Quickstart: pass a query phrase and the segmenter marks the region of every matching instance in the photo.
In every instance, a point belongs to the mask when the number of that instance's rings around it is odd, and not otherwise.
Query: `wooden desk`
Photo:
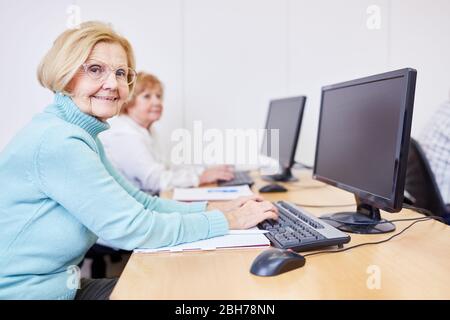
[[[133,254],[120,278],[111,298],[116,299],[311,299],[450,299],[450,227],[436,221],[428,221],[418,223],[401,235],[386,243],[356,248],[343,253],[327,254],[308,257],[304,267],[275,277],[257,277],[248,272],[253,260],[263,249],[220,250],[214,251],[182,253]],[[307,204],[345,204],[354,202],[354,195],[310,179],[311,172],[304,171],[296,173],[302,180],[292,185],[285,185],[291,190],[287,193],[265,194],[265,198],[270,201],[283,200]],[[351,234],[352,240],[347,246],[359,243],[380,240],[390,237],[393,233],[380,235],[361,235]],[[396,214],[383,213],[384,217],[390,219],[419,217],[420,215],[408,209]],[[353,208],[306,208],[311,212],[318,215]],[[411,223],[409,222],[398,222],[396,233]],[[256,177],[255,190],[265,184]]]

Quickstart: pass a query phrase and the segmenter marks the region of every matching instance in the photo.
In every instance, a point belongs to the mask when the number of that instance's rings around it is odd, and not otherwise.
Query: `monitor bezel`
[[[294,138],[294,145],[289,161],[288,166],[284,167],[280,159],[276,159],[279,163],[282,168],[291,168],[295,162],[295,155],[296,155],[299,138],[305,108],[306,104],[307,97],[303,95],[299,95],[301,96],[296,96],[284,98],[270,100],[266,118],[265,129],[268,130],[269,120],[273,104],[277,102],[284,101],[294,100],[298,100],[301,105],[301,109],[298,120],[297,125],[295,129],[296,134]],[[264,149],[265,140],[267,139],[267,134],[265,134],[264,139],[262,145],[262,149]],[[270,156],[265,153],[265,150],[261,150],[265,156]]]
[[[411,128],[414,103],[415,89],[417,70],[410,68],[406,68],[397,70],[344,82],[325,86],[322,87],[319,121],[313,174],[314,179],[353,193],[363,202],[388,212],[397,212],[401,210],[403,205],[403,197],[405,182]],[[320,140],[320,132],[322,124],[323,108],[324,95],[326,91],[373,82],[387,80],[401,77],[405,78],[403,90],[404,94],[402,99],[396,145],[396,150],[395,154],[398,161],[398,165],[394,170],[393,180],[391,192],[389,198],[374,194],[369,192],[326,177],[317,172],[317,163]]]

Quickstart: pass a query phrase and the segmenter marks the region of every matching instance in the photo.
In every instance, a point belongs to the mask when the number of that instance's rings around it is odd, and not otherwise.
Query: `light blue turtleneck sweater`
[[[77,289],[72,289],[70,267],[79,264],[85,254],[99,236],[115,247],[131,250],[140,247],[154,248],[198,240],[225,234],[229,231],[224,214],[219,211],[204,212],[206,203],[187,204],[152,197],[136,189],[117,173],[106,158],[102,146],[96,136],[102,131],[108,129],[108,124],[80,111],[69,97],[56,93],[54,103],[39,114],[20,132],[0,154],[0,299],[73,299]]]

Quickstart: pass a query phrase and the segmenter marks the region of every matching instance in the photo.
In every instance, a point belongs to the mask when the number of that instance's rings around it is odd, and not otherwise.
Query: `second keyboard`
[[[237,171],[234,173],[234,177],[233,179],[228,181],[224,180],[219,180],[218,183],[219,186],[230,186],[249,185],[250,188],[254,183],[253,179],[250,176],[247,171]]]

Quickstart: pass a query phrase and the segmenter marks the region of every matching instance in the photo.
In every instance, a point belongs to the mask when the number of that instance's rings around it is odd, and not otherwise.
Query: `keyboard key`
[[[289,246],[294,246],[299,244],[299,241],[296,239],[282,239],[284,240],[279,240],[280,244],[282,244],[284,246],[291,247]]]
[[[305,237],[301,238],[301,243],[306,243],[313,242],[317,240],[316,237],[312,236],[308,237]]]

